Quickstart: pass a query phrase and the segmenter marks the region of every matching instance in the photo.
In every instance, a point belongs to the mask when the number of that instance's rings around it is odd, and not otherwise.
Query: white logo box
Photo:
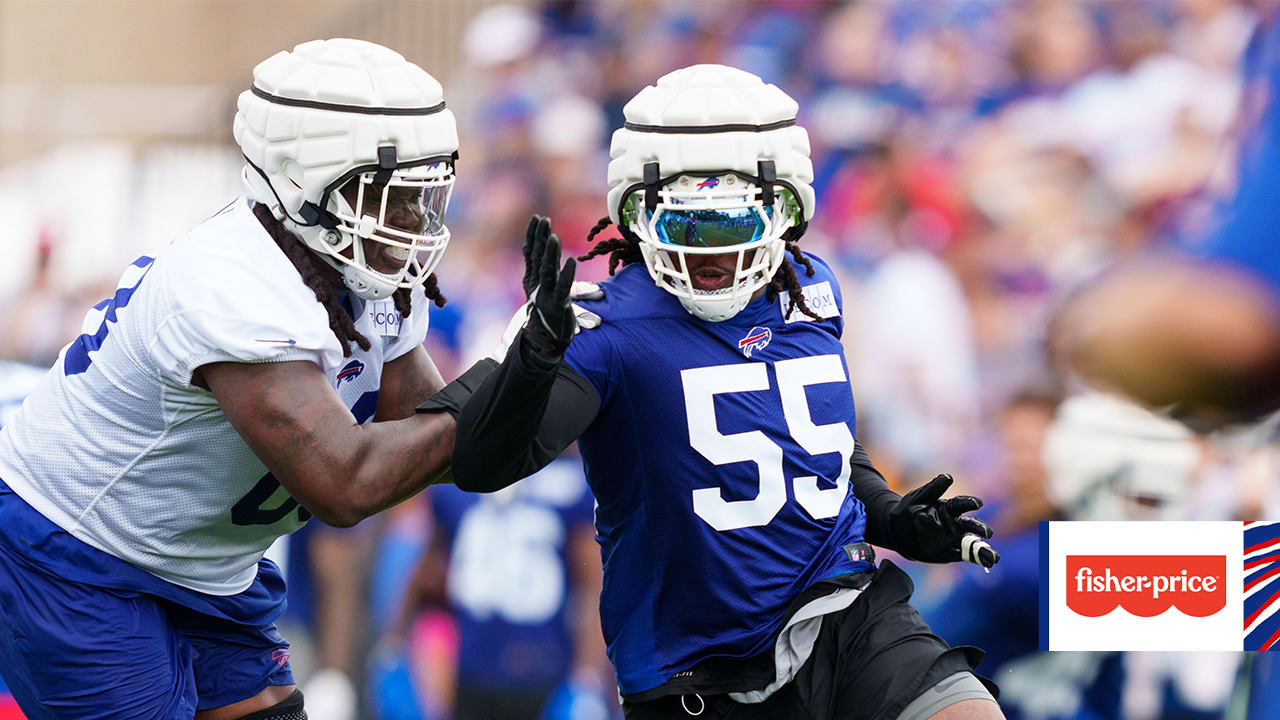
[[[1049,522],[1041,524],[1041,648],[1056,651],[1240,651],[1243,646],[1243,524],[1239,522]],[[1101,617],[1086,617],[1071,610],[1067,605],[1067,555],[1223,555],[1226,559],[1226,604],[1220,612],[1204,617],[1191,617],[1172,607],[1153,617],[1137,617],[1120,606]]]

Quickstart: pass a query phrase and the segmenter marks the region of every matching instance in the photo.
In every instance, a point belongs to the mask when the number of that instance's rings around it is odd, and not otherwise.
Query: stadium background
[[[1079,393],[1048,356],[1046,337],[1051,310],[1069,291],[1115,261],[1197,238],[1213,225],[1215,204],[1230,193],[1237,136],[1255,114],[1260,95],[1241,68],[1250,37],[1272,4],[1215,0],[868,2],[466,2],[231,0],[0,0],[0,359],[46,368],[78,329],[86,308],[109,294],[122,267],[222,207],[242,186],[229,121],[254,64],[274,52],[316,37],[358,37],[389,45],[440,78],[459,121],[462,157],[448,222],[454,239],[438,273],[450,305],[432,316],[428,348],[447,379],[489,349],[519,301],[520,241],[530,212],[548,213],[570,250],[584,252],[586,230],[602,215],[608,138],[628,97],[666,71],[695,62],[724,62],[755,72],[795,96],[813,144],[818,210],[803,245],[829,260],[845,286],[848,354],[859,411],[859,438],[893,483],[910,487],[945,469],[985,499],[1005,560],[988,579],[972,568],[914,568],[918,604],[944,635],[989,647],[1010,717],[1216,718],[1243,709],[1238,655],[1035,655],[1034,522],[1053,517],[1275,518],[1266,491],[1280,468],[1271,429],[1195,438],[1131,409],[1080,401],[1075,412],[1054,414],[1059,399]],[[277,551],[290,572],[293,660],[309,694],[311,717],[445,718],[464,678],[455,665],[460,632],[485,632],[444,566],[459,549],[432,491],[347,534],[316,529]],[[567,658],[532,657],[563,669],[575,691],[543,717],[593,717],[609,711],[598,648],[580,641]],[[570,553],[566,602],[590,612],[592,566]],[[31,375],[21,365],[0,365],[0,403],[19,399]],[[520,599],[542,578],[500,579],[486,589]],[[497,662],[479,685],[496,689],[503,681]],[[599,279],[606,271],[602,260],[586,264],[580,274]]]

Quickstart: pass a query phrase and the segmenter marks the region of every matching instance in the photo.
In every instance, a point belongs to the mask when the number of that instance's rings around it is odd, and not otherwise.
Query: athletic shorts
[[[197,710],[220,707],[254,696],[270,685],[293,685],[287,645],[272,623],[237,622],[226,615],[238,609],[245,618],[274,617],[283,606],[283,584],[274,565],[261,566],[259,580],[242,596],[213,597],[182,589],[73,539],[36,514],[0,483],[0,598],[0,674],[29,720],[145,719],[149,720],[190,719]],[[68,562],[66,573],[52,574],[45,565],[55,555]],[[109,576],[116,588],[83,581],[92,575],[106,582]]]
[[[744,683],[763,689],[775,675],[775,654],[771,652],[747,659],[719,658],[704,662],[641,699],[625,697],[623,707],[627,719],[680,718],[751,720],[759,718],[869,720],[895,720],[911,702],[958,673],[971,673],[984,654],[975,647],[950,647],[933,633],[909,602],[913,588],[910,578],[891,562],[885,560],[875,572],[850,574],[822,581],[804,592],[790,608],[789,617],[810,602],[846,587],[862,590],[846,608],[824,615],[809,655],[790,680],[761,702],[746,703],[734,701],[727,692],[742,693]],[[993,682],[974,674],[994,697],[999,693]]]

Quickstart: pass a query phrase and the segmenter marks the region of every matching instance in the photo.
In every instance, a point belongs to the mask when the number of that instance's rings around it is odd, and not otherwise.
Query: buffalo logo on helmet
[[[709,177],[698,183],[696,187],[699,189],[713,189],[717,187],[720,181],[718,177]]]
[[[739,340],[738,345],[739,349],[743,352],[744,356],[748,358],[752,356],[753,351],[762,351],[770,342],[772,338],[772,331],[768,328],[759,326],[751,328],[746,337]]]

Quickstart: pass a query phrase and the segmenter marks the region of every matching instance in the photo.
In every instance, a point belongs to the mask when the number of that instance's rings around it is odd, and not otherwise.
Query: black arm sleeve
[[[481,380],[472,387],[449,385],[419,409],[427,412],[443,410],[453,413],[457,421],[456,438],[452,461],[453,481],[461,489],[474,492],[492,492],[510,485],[547,465],[584,432],[598,413],[600,402],[593,385],[563,362],[549,368],[522,352],[522,333],[512,345],[502,365],[483,360],[464,374],[457,383],[474,371],[469,381]]]
[[[900,498],[898,494],[892,491],[881,474],[872,464],[866,452],[860,443],[856,443],[854,452],[850,462],[851,467],[850,486],[853,493],[866,507],[866,540],[874,545],[890,549],[896,549],[889,532],[889,511]]]
[[[499,364],[490,358],[483,358],[416,408],[417,413],[448,412],[457,420],[465,404],[481,383],[498,369]]]

